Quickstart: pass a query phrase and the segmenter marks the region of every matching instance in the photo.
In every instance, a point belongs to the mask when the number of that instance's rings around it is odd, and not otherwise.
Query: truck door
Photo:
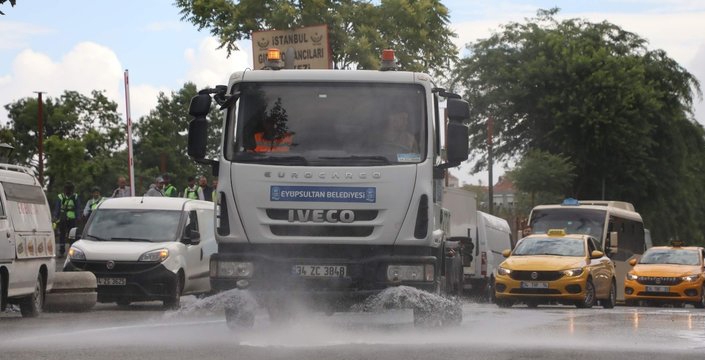
[[[0,196],[0,263],[7,262],[11,262],[15,257],[15,246],[12,226],[6,211],[6,203],[3,196]],[[4,192],[3,191],[2,185],[0,185],[0,193]]]

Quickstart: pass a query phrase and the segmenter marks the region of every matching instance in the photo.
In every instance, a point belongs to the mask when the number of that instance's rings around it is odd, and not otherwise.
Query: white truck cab
[[[18,304],[23,317],[35,317],[41,313],[46,292],[52,290],[55,267],[55,242],[51,219],[51,213],[44,192],[33,172],[30,168],[2,163],[0,167],[0,309],[4,310],[7,304]]]
[[[98,302],[116,302],[121,305],[127,305],[135,301],[161,300],[166,308],[178,308],[182,294],[200,294],[210,292],[209,271],[210,256],[217,250],[213,226],[214,205],[210,202],[180,198],[158,197],[128,197],[104,200],[93,213],[85,227],[81,239],[72,244],[64,267],[65,271],[89,271],[96,275]],[[72,229],[69,238],[75,237],[76,230]]]

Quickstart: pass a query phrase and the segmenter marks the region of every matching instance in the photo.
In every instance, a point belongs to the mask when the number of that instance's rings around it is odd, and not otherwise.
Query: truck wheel
[[[241,311],[235,307],[226,307],[225,310],[226,325],[227,325],[229,329],[234,331],[239,329],[246,328],[253,328],[255,321],[255,316],[254,312],[246,311]]]
[[[414,327],[440,327],[442,324],[442,317],[437,312],[432,309],[427,309],[419,307],[414,307],[413,312]]]
[[[38,274],[37,279],[35,286],[34,292],[29,296],[22,299],[19,304],[20,306],[21,315],[24,317],[36,317],[40,315],[42,311],[44,300],[45,290],[45,286],[43,276],[40,274]]]
[[[616,303],[616,283],[614,279],[613,279],[611,283],[611,285],[609,293],[608,298],[604,300],[601,300],[601,304],[605,309],[609,309],[614,308],[614,307]]]
[[[183,284],[184,280],[181,272],[180,271],[176,280],[172,292],[169,298],[163,301],[163,307],[166,309],[178,309],[180,306],[180,299],[183,289]]]
[[[591,278],[588,278],[585,285],[585,294],[582,300],[580,300],[575,304],[577,308],[591,308],[595,303],[595,289]]]

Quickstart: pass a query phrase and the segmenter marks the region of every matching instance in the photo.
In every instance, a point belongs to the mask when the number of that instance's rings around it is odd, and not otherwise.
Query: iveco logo
[[[107,261],[106,266],[107,269],[112,270],[115,266],[115,262],[111,260],[109,261]]]
[[[291,209],[288,212],[288,222],[324,222],[335,223],[339,222],[344,223],[353,223],[355,216],[353,210],[331,210]]]
[[[374,179],[381,179],[381,172],[361,172],[357,173],[349,172],[293,172],[277,171],[279,172],[264,171],[264,178],[274,178],[274,177],[283,179],[287,178],[292,179],[297,179],[301,178],[306,179],[311,179],[315,178],[317,179],[346,180],[361,179],[359,180]]]
[[[538,274],[537,272],[533,272],[530,274],[531,278],[531,279],[536,280],[538,278]]]

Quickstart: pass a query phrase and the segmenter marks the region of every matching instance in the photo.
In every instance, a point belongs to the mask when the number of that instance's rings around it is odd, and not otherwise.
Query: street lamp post
[[[40,184],[43,188],[44,183],[43,166],[43,109],[42,94],[45,92],[39,91],[35,91],[38,95],[38,175]]]

